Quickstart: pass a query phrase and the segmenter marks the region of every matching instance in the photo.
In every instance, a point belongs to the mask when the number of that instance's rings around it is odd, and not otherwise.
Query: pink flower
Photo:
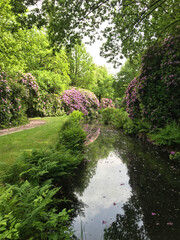
[[[156,215],[156,213],[152,213],[152,215]]]
[[[175,224],[171,222],[168,222],[167,225],[171,225],[171,226]]]
[[[171,151],[170,155],[171,153],[172,155],[175,154],[175,151]]]
[[[108,222],[103,220],[102,223],[102,224],[106,224]]]

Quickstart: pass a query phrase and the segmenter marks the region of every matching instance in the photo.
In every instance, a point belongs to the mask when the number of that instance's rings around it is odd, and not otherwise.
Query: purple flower
[[[174,223],[170,222],[168,222],[167,225],[174,225]]]
[[[156,213],[152,213],[152,215],[158,215]]]

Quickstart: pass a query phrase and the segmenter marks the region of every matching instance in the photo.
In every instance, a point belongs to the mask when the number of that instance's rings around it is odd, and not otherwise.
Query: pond
[[[103,128],[98,138],[86,147],[86,158],[81,170],[79,172],[77,181],[74,185],[74,193],[76,201],[73,206],[78,207],[73,220],[73,228],[75,232],[74,239],[93,240],[99,240],[103,239],[114,240],[173,240],[179,239],[180,233],[180,204],[179,197],[180,189],[179,168],[178,163],[168,160],[168,154],[161,150],[155,149],[152,145],[124,135],[123,133],[109,129]]]

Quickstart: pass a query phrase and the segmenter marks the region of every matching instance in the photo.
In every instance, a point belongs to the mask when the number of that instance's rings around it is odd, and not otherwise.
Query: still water
[[[180,240],[180,184],[179,171],[180,167],[177,162],[169,161],[167,153],[156,149],[149,144],[141,142],[136,139],[125,136],[123,133],[104,128],[97,139],[86,147],[86,159],[78,175],[79,177],[74,187],[74,193],[76,201],[77,213],[74,217],[73,224],[73,228],[75,232],[75,239],[92,240],[102,240],[106,239],[111,240]]]

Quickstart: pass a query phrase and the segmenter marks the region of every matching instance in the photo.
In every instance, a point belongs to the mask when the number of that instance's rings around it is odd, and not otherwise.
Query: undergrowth
[[[59,202],[68,200],[64,199],[62,189],[72,181],[72,177],[83,158],[83,148],[86,135],[80,125],[81,114],[74,112],[69,117],[60,130],[58,142],[53,146],[46,150],[36,150],[31,153],[25,153],[6,171],[5,175],[1,177],[2,187],[1,185],[0,208],[0,239],[27,239],[31,240],[42,239],[58,239],[63,240],[70,239],[72,232],[69,226],[69,211],[57,208]],[[61,196],[61,198],[57,198],[56,195]]]

